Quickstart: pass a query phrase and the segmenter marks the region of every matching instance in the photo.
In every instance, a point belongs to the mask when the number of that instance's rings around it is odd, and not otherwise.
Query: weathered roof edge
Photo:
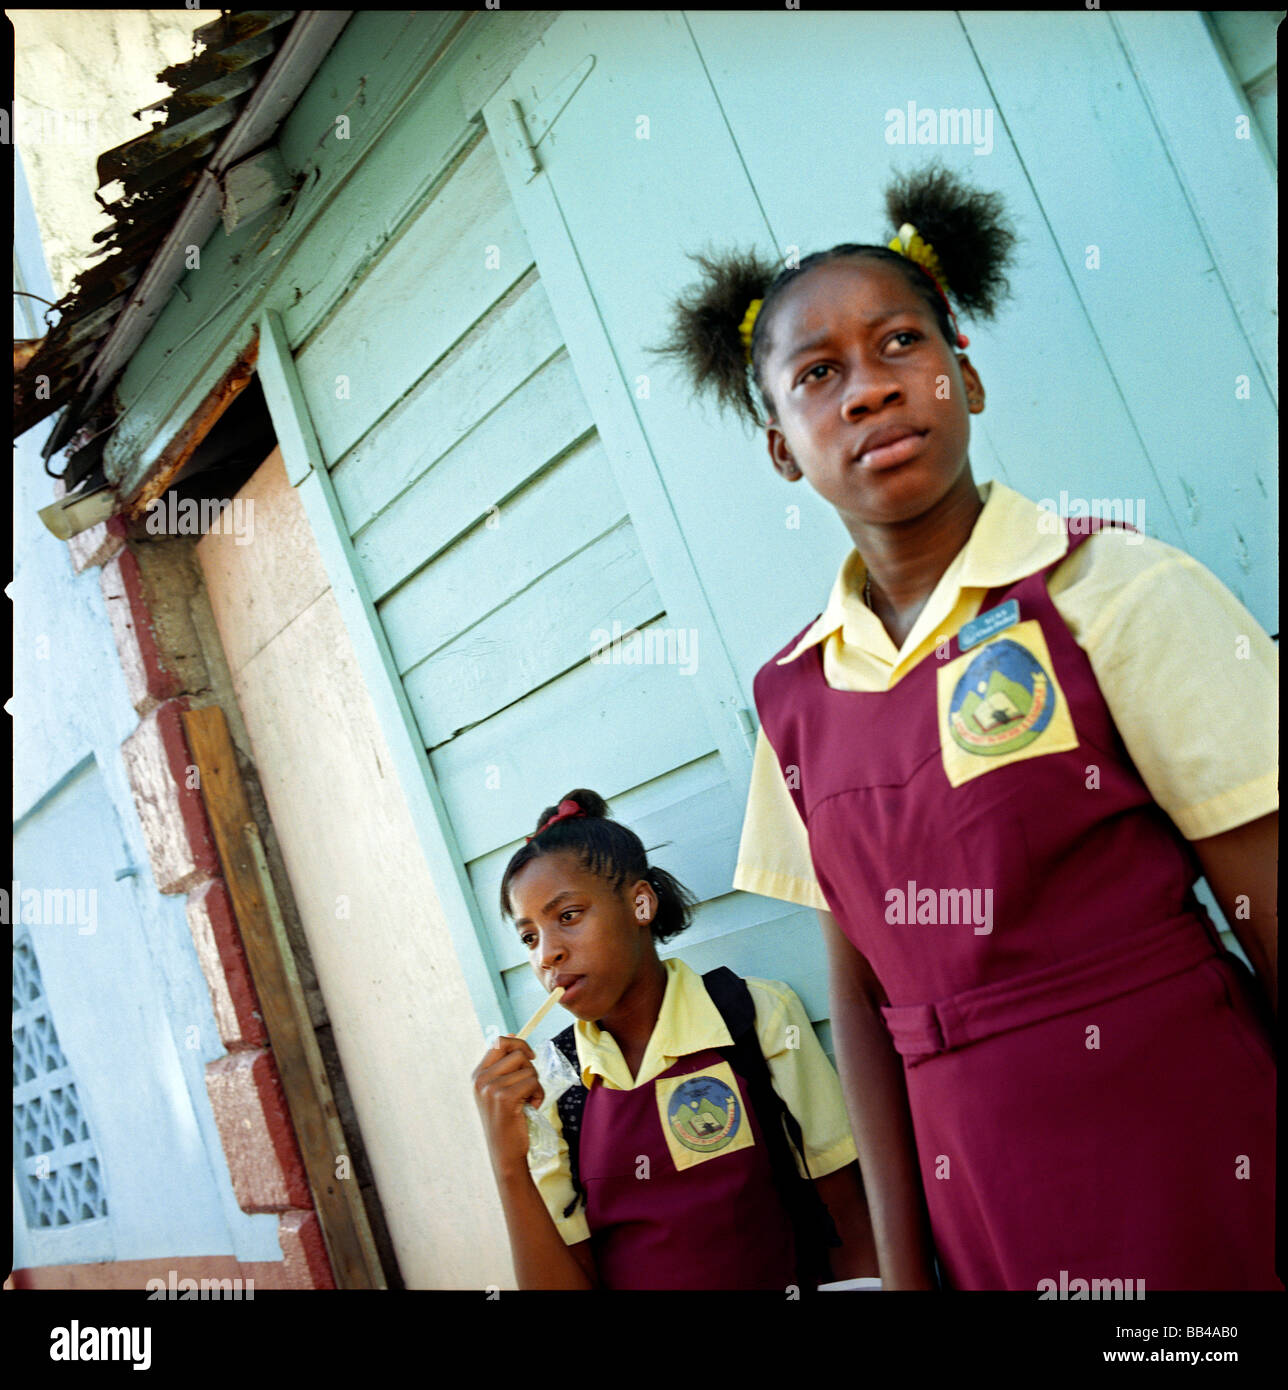
[[[200,170],[174,223],[141,272],[124,276],[120,288],[133,288],[81,375],[42,451],[46,460],[71,440],[85,423],[102,412],[94,409],[125,367],[164,308],[185,268],[183,247],[204,243],[220,216],[220,180],[229,169],[270,141],[308,84],[353,12],[349,11],[306,11],[296,14],[293,25],[223,139]],[[75,330],[86,313],[78,314],[85,275],[102,277],[103,263],[78,278],[77,288],[60,307],[74,318],[69,326]],[[165,70],[162,78],[183,87],[183,73],[197,72],[199,64],[210,64],[211,48],[189,63]],[[57,408],[58,404],[22,424],[26,430]],[[162,126],[126,146],[141,143],[167,130]],[[29,365],[41,369],[38,352]],[[265,17],[281,12],[250,12]]]
[[[122,370],[160,313],[184,270],[183,248],[190,244],[202,245],[220,217],[219,179],[230,167],[268,142],[294,105],[353,12],[347,11],[301,11],[266,73],[250,95],[245,108],[201,174],[180,216],[147,268],[78,389],[88,391],[83,408],[89,410],[118,372]]]

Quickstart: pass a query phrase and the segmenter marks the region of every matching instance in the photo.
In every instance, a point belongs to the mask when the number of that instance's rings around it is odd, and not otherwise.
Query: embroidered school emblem
[[[728,1146],[742,1122],[741,1106],[738,1098],[725,1083],[714,1077],[698,1076],[686,1079],[673,1093],[668,1106],[668,1121],[672,1132],[685,1147],[700,1153],[716,1152]]]
[[[1073,749],[1079,745],[1071,717],[1056,677],[1039,621],[1031,620],[1016,625],[944,666],[938,672],[940,740],[946,774],[953,787],[995,768],[1024,758]]]
[[[971,660],[955,689],[949,705],[949,720],[952,737],[965,751],[983,756],[995,756],[1019,749],[1034,741],[1050,722],[1058,698],[1048,674],[1026,649],[1006,638],[991,642]]]
[[[716,1062],[701,1071],[660,1080],[656,1083],[659,1112],[669,1151],[677,1169],[684,1169],[721,1155],[754,1145],[755,1140],[746,1114],[743,1094],[728,1062]]]

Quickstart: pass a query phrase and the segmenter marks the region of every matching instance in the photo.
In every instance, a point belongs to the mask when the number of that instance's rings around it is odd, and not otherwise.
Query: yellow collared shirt
[[[800,1124],[809,1178],[820,1178],[855,1161],[857,1157],[838,1077],[822,1048],[796,992],[780,982],[746,978],[755,1008],[756,1033],[776,1091]],[[668,980],[659,1015],[636,1077],[632,1077],[614,1037],[594,1024],[577,1020],[574,1031],[582,1081],[588,1088],[599,1084],[626,1091],[651,1084],[680,1058],[706,1049],[732,1046],[732,1037],[698,974],[678,958],[663,961]],[[565,1220],[563,1212],[573,1195],[567,1149],[555,1103],[542,1107],[559,1140],[555,1156],[529,1166],[536,1185],[564,1241],[571,1245],[590,1238],[583,1205]]]
[[[1048,593],[1079,646],[1085,651],[1119,732],[1148,789],[1186,838],[1197,841],[1277,810],[1277,648],[1247,610],[1211,572],[1182,551],[1139,532],[1106,529],[1092,536],[1048,577]],[[825,677],[832,688],[867,692],[887,690],[977,614],[987,590],[1015,582],[1058,560],[1067,550],[1066,536],[1052,514],[998,481],[979,487],[986,501],[969,538],[942,576],[900,649],[861,598],[867,568],[857,550],[850,551],[838,573],[825,611],[781,662],[791,661],[813,644],[821,644]],[[776,757],[763,731],[759,732],[733,887],[826,910],[827,904],[814,876],[805,827],[787,788]]]

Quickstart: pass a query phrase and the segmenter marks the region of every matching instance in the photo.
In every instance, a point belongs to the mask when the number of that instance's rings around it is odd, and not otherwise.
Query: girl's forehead
[[[570,850],[557,850],[536,857],[525,864],[514,874],[510,884],[510,896],[513,901],[529,895],[546,895],[567,888],[582,891],[596,891],[605,886],[603,879],[586,868],[577,854]]]
[[[888,312],[893,309],[928,309],[925,299],[913,287],[898,267],[875,259],[842,257],[810,268],[789,284],[775,314],[776,326],[807,331],[840,318]]]

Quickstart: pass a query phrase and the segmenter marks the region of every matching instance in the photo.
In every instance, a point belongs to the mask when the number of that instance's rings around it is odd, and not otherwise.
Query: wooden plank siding
[[[457,535],[511,495],[528,478],[527,468],[503,452],[518,430],[523,431],[524,453],[552,458],[591,431],[592,419],[579,393],[542,288],[532,271],[458,344],[440,370],[433,372],[379,435],[378,445],[392,455],[382,469],[369,467],[371,441],[363,440],[340,461],[334,472],[335,485],[375,592],[382,597]],[[397,496],[401,513],[416,522],[411,540],[385,511]],[[435,423],[431,444],[424,443],[428,421]],[[509,466],[515,471],[511,481],[498,473]]]
[[[1232,79],[1242,92],[1266,143],[1268,157],[1277,165],[1277,82],[1276,45],[1277,31],[1285,16],[1285,10],[1268,11],[1203,12],[1203,18],[1215,33],[1226,58]]]
[[[1277,596],[1267,581],[1277,549],[1276,414],[1270,383],[1258,369],[1248,334],[1214,263],[1213,249],[1195,217],[1148,103],[1112,25],[1069,25],[1082,16],[979,12],[966,21],[971,43],[984,69],[1066,270],[1066,279],[1093,336],[1095,356],[1130,418],[1134,446],[1126,457],[1104,459],[1105,489],[1087,496],[1143,495],[1147,480],[1161,491],[1169,527],[1147,519],[1147,530],[1201,558],[1271,632],[1277,631]],[[1058,65],[1043,61],[1031,43],[1018,43],[1039,19],[1060,53]],[[1209,136],[1209,153],[1218,159],[1239,153],[1231,121],[1229,134]],[[1088,245],[1099,247],[1100,268],[1085,265]],[[1198,333],[1201,351],[1173,349]],[[1250,376],[1250,397],[1239,398],[1239,376]],[[1259,163],[1260,151],[1242,141],[1246,153]],[[1196,419],[1207,444],[1196,449]],[[1258,315],[1269,326],[1268,299]],[[1059,495],[1052,478],[1044,495]],[[1089,209],[1086,188],[1097,190]]]
[[[633,527],[625,519],[568,558],[413,666],[403,677],[427,747],[434,748],[557,678],[587,656],[587,628],[609,630],[614,619],[628,629],[641,627],[663,616],[664,606],[641,555]]]
[[[1273,266],[1264,254],[1249,254],[1250,248],[1270,248],[1278,242],[1278,204],[1270,194],[1276,175],[1273,144],[1263,146],[1257,137],[1263,125],[1252,97],[1233,70],[1221,61],[1221,46],[1199,13],[1124,11],[1112,15],[1112,24],[1157,129],[1166,133],[1167,150],[1192,215],[1202,233],[1207,253],[1251,346],[1269,399],[1277,405],[1277,287]],[[1249,23],[1241,55],[1260,66],[1258,88],[1273,102],[1276,76],[1273,22],[1267,35],[1261,23]],[[1241,16],[1240,21],[1263,21],[1275,17],[1259,13]]]
[[[532,263],[519,220],[491,166],[496,162],[482,141],[471,150],[399,235],[384,243],[381,253],[323,326],[297,352],[297,368],[311,406],[318,437],[328,458],[337,460],[453,346],[486,307],[516,282]]]
[[[545,469],[543,458],[529,461],[543,471],[495,514],[482,520],[383,600],[379,607],[401,672],[418,663],[452,637],[495,610],[511,596],[623,519],[626,507],[607,473],[602,447],[592,437],[556,465]],[[582,656],[589,655],[588,630],[582,645]]]
[[[642,831],[678,841],[695,892],[704,898],[728,896],[742,809],[716,745],[688,664],[672,632],[667,663],[628,664],[620,647],[593,661],[595,634],[639,632],[667,655],[668,611],[566,350],[492,146],[482,130],[454,155],[450,172],[348,289],[343,303],[294,355],[298,378],[359,569],[419,731],[460,858],[476,894],[486,957],[495,963],[517,1017],[539,989],[495,903],[500,873],[543,807],[577,784],[596,787],[628,824],[638,807]]]

